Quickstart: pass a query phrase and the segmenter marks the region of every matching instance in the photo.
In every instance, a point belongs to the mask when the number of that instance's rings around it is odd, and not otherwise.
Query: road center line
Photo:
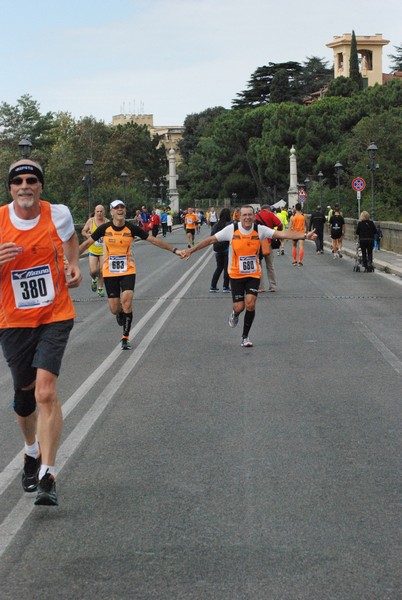
[[[159,299],[155,304],[133,329],[133,333],[138,333],[176,290],[180,287],[179,291],[156,321],[126,362],[121,367],[90,408],[59,448],[57,463],[59,472],[61,470],[118,391],[160,330],[165,324],[170,315],[179,304],[184,295],[208,263],[212,255],[212,251],[202,255],[199,259],[170,289],[165,296]],[[34,508],[32,494],[25,494],[11,511],[0,526],[0,558]],[[119,346],[107,358],[63,405],[63,417],[67,416],[105,372],[105,367],[110,367],[121,355],[121,350]],[[13,479],[21,472],[22,459],[20,452],[0,474],[0,495],[4,492]]]
[[[361,322],[356,322],[357,327],[383,357],[388,364],[400,375],[402,375],[402,362],[392,351],[388,349],[386,345],[369,329],[365,323]]]

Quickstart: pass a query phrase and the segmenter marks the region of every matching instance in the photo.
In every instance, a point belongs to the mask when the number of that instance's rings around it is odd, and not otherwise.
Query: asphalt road
[[[231,295],[208,293],[215,262],[211,249],[199,252],[186,262],[143,241],[135,245],[138,271],[131,353],[119,349],[120,332],[104,301],[90,291],[86,258],[82,261],[85,283],[73,293],[77,316],[59,384],[66,424],[59,454],[58,507],[34,507],[34,495],[23,494],[20,482],[22,443],[10,405],[13,388],[3,358],[0,363],[1,408],[0,439],[0,576],[2,600],[21,598],[41,599],[248,600],[399,600],[402,596],[401,500],[401,459],[402,305],[401,279],[383,274],[354,273],[352,259],[333,260],[330,253],[317,256],[313,243],[307,243],[304,268],[292,268],[289,245],[284,256],[275,258],[279,292],[259,295],[256,318],[250,334],[254,349],[240,348],[241,324],[233,330],[226,324],[231,308]],[[186,246],[182,229],[167,238],[176,247]]]

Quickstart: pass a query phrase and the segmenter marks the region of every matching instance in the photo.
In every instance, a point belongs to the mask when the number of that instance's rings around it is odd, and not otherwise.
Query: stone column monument
[[[297,166],[296,151],[293,145],[290,151],[290,184],[288,192],[288,208],[293,208],[298,201],[298,188],[297,181],[298,183],[297,172]]]
[[[179,210],[179,195],[177,189],[176,159],[175,155],[175,151],[172,147],[168,152],[169,160],[169,177],[168,175],[169,183],[168,192],[169,204],[172,210],[177,214]]]

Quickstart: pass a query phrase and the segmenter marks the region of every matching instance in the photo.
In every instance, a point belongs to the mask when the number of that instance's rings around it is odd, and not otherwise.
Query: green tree
[[[255,197],[257,190],[258,175],[255,171],[254,165],[248,153],[250,139],[254,136],[261,134],[262,121],[258,110],[232,111],[224,112],[215,119],[211,126],[208,136],[203,136],[188,161],[184,161],[179,168],[179,184],[181,197],[185,200],[192,197],[201,198],[221,198],[229,196],[234,192],[240,194],[240,190],[236,189],[241,180],[242,189],[241,193],[248,193],[247,200]]]
[[[271,88],[274,78],[278,71],[281,71],[280,80],[276,86],[283,88],[284,75],[282,71],[286,71],[288,82],[288,90],[287,95],[292,97],[290,98],[298,102],[300,98],[298,91],[299,86],[298,82],[302,69],[300,63],[291,61],[284,63],[274,63],[270,62],[267,66],[258,67],[251,76],[246,90],[237,94],[237,99],[233,100],[232,105],[235,108],[250,108],[264,105],[272,101],[271,96]],[[277,95],[279,99],[279,92]]]
[[[25,94],[18,99],[15,107],[5,102],[0,103],[0,143],[3,148],[7,148],[18,155],[18,143],[22,137],[28,137],[33,145],[37,158],[41,155],[45,160],[49,151],[50,145],[50,133],[54,125],[54,115],[51,111],[43,115],[40,112],[40,105],[29,94]]]
[[[367,148],[372,141],[376,143],[378,150],[377,158],[379,165],[379,169],[375,171],[375,185],[376,217],[380,220],[400,220],[402,210],[402,200],[400,196],[400,191],[402,184],[402,173],[396,157],[402,155],[402,140],[400,135],[390,135],[390,131],[401,131],[402,125],[402,111],[400,107],[389,109],[376,114],[372,114],[360,120],[352,130],[346,142],[346,148],[351,168],[350,177],[359,175],[365,178],[367,182],[367,186],[362,196],[362,209],[371,210],[370,172],[368,168],[368,159]]]
[[[393,63],[391,66],[392,66],[393,71],[397,71],[401,72],[402,70],[402,44],[399,46],[394,46],[395,52],[397,53],[388,55],[388,57],[392,59]]]
[[[185,118],[183,135],[178,145],[181,157],[183,161],[187,161],[195,149],[201,137],[209,134],[211,124],[212,124],[216,117],[226,111],[225,108],[218,106],[219,107],[209,108],[199,113],[192,113]]]
[[[291,101],[294,97],[291,86],[289,80],[288,72],[284,69],[278,69],[275,73],[272,79],[270,87],[270,103],[278,103]]]
[[[167,171],[166,151],[158,138],[152,138],[146,127],[133,124],[115,127],[108,126],[102,121],[98,121],[89,116],[76,121],[66,114],[59,114],[52,135],[52,150],[45,173],[45,194],[55,202],[61,202],[69,206],[76,220],[83,221],[88,215],[88,210],[93,210],[96,203],[103,203],[107,206],[111,199],[122,196],[123,192],[119,174],[125,170],[129,175],[126,191],[126,197],[130,212],[144,202],[146,194],[143,183],[145,176],[156,185],[163,181]],[[92,184],[92,202],[89,208],[88,172],[84,164],[87,158],[93,159]]]
[[[333,79],[333,68],[328,67],[328,62],[321,58],[314,56],[306,58],[308,59],[302,63],[302,72],[300,76],[299,82],[304,98],[327,87]]]
[[[301,103],[313,93],[325,88],[333,78],[333,69],[328,68],[327,62],[323,59],[313,56],[308,58],[301,66],[299,62],[270,63],[266,66],[258,67],[249,80],[247,89],[237,95],[232,104],[234,108],[255,107],[270,103],[291,101]]]
[[[327,89],[325,95],[329,97],[333,96],[350,97],[358,91],[358,88],[356,84],[352,79],[348,77],[341,76],[332,80]]]
[[[349,66],[349,76],[351,81],[355,83],[357,90],[363,90],[363,79],[359,69],[359,60],[358,56],[356,38],[354,30],[352,31],[351,44]]]

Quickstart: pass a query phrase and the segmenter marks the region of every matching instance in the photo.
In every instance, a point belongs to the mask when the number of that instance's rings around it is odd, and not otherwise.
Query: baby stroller
[[[363,255],[359,242],[356,242],[355,265],[354,263],[353,271],[355,272],[359,272],[363,270],[365,271],[363,272],[374,272],[374,268],[371,264],[371,266],[364,266],[363,259]]]
[[[362,255],[362,251],[359,242],[356,242],[356,246],[355,261],[353,269],[354,272],[359,272],[362,270],[363,266]]]

